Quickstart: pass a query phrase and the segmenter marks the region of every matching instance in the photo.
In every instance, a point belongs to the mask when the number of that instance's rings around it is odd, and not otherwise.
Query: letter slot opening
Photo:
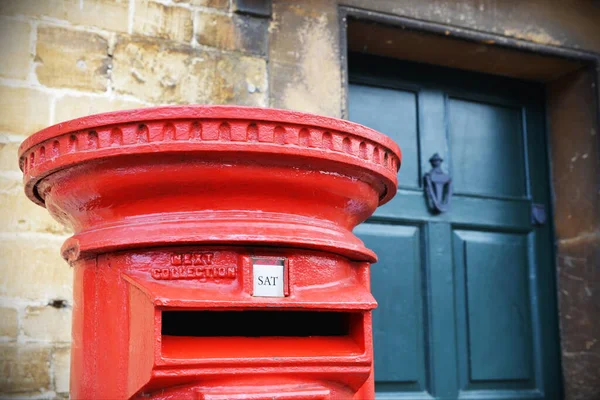
[[[342,312],[284,311],[251,311],[162,311],[162,335],[177,336],[212,337],[298,337],[321,336],[344,336],[350,334],[350,314]]]
[[[364,314],[360,312],[274,310],[214,311],[196,311],[162,310],[161,345],[162,357],[170,359],[197,359],[233,358],[242,359],[272,357],[359,356],[364,354],[365,345]]]

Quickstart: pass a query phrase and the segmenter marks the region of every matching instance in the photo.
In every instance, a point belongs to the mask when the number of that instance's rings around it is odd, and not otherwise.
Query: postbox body
[[[71,376],[71,398],[244,399],[365,399],[374,397],[371,310],[377,305],[369,289],[369,269],[376,258],[351,231],[394,195],[401,152],[389,138],[359,125],[333,119],[286,111],[249,108],[196,106],[159,108],[106,114],[79,119],[51,127],[28,138],[19,149],[27,195],[75,232],[62,248],[63,257],[74,267],[73,333]]]

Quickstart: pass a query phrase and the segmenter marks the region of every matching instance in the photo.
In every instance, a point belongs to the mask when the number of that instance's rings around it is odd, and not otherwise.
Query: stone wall
[[[345,103],[342,82],[341,44],[337,0],[273,0],[271,18],[248,15],[235,10],[235,0],[0,0],[0,205],[0,397],[64,398],[68,396],[70,331],[72,299],[72,271],[59,255],[59,248],[70,233],[49,217],[48,213],[25,198],[16,156],[20,142],[35,131],[58,122],[94,113],[162,104],[236,104],[288,108],[342,117]],[[534,43],[600,52],[600,6],[589,0],[567,2],[544,0],[498,2],[486,0],[377,0],[346,0],[339,3],[407,17],[510,37]],[[587,352],[597,354],[595,341]]]

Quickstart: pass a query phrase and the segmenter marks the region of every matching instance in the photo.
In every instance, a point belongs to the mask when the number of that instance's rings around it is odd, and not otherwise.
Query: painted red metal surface
[[[377,258],[351,231],[396,193],[401,150],[389,138],[363,126],[336,119],[283,110],[220,106],[158,107],[153,108],[96,115],[54,125],[28,138],[20,147],[19,155],[27,196],[75,232],[63,245],[62,255],[75,269],[74,287],[71,392],[72,398],[241,399],[373,399],[372,336],[371,311],[376,305],[369,288],[369,267]],[[253,290],[253,270],[257,262],[268,263],[272,258],[284,264],[284,297],[257,297]]]

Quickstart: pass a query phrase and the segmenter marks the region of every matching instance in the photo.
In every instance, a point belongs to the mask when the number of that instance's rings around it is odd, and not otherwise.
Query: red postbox
[[[95,115],[55,125],[26,139],[19,153],[27,196],[76,233],[62,247],[63,256],[74,268],[71,394],[74,399],[140,398],[218,400],[368,399],[374,397],[371,310],[377,305],[369,290],[370,265],[377,258],[351,231],[396,194],[400,149],[389,138],[363,126],[336,119],[282,110],[219,106],[192,106],[155,108]]]

